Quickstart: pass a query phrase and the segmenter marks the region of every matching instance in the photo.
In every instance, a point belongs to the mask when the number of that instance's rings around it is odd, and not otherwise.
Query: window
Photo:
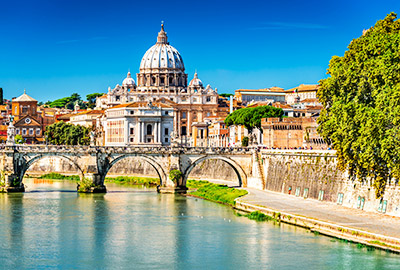
[[[169,111],[165,111],[165,115],[169,115]]]
[[[363,209],[365,202],[365,197],[358,196],[357,201],[357,209],[359,209],[363,210]]]
[[[182,112],[182,119],[186,119],[186,112]]]
[[[338,195],[337,204],[342,205],[343,204],[343,200],[344,194],[343,193],[339,193]]]
[[[22,135],[26,135],[27,133],[27,132],[26,128],[23,128],[22,131]]]
[[[168,143],[168,138],[165,138],[165,143]]]
[[[18,127],[16,130],[16,134],[18,135],[20,131]]]
[[[300,196],[300,192],[301,188],[299,187],[297,187],[296,190],[295,195],[296,197]]]
[[[134,128],[130,128],[130,135],[133,135],[134,133]]]
[[[22,114],[27,114],[28,112],[28,107],[26,106],[22,106]]]
[[[308,196],[309,189],[307,188],[305,188],[303,194],[303,198],[307,198]]]
[[[147,126],[147,135],[152,135],[152,126],[153,125],[149,124]]]
[[[29,131],[29,135],[33,135],[34,133],[34,132],[33,128],[30,128]]]
[[[39,136],[40,134],[40,128],[36,128],[36,135]]]
[[[17,107],[15,107],[14,112],[17,116]]]
[[[134,113],[133,109],[132,111],[131,109],[130,114],[133,115]]]
[[[187,135],[187,131],[186,126],[182,126],[181,129],[181,134],[182,136],[186,136]]]
[[[210,116],[210,112],[207,112],[206,116],[207,115],[208,118]]]
[[[385,213],[386,212],[387,204],[387,200],[385,200],[381,199],[380,202],[378,209],[378,213],[379,212]]]
[[[207,96],[206,99],[207,102],[210,102],[211,101],[211,97]]]
[[[134,138],[130,138],[130,142],[133,143],[134,142]]]
[[[318,200],[322,201],[323,200],[324,192],[325,191],[321,190],[319,192]]]
[[[117,96],[115,97],[116,101],[120,101],[120,96]]]
[[[169,129],[167,128],[165,128],[165,136],[168,136],[169,134]]]

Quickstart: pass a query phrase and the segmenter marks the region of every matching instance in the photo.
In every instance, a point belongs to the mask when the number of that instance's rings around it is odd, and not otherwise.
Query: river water
[[[319,236],[297,227],[271,222],[256,222],[237,216],[231,208],[204,200],[176,195],[157,194],[155,189],[139,188],[107,184],[108,193],[104,195],[98,194],[77,194],[75,183],[68,181],[56,181],[27,179],[25,182],[29,189],[23,194],[0,194],[0,269],[175,269],[382,269],[400,269],[400,255],[393,254],[377,250],[371,250],[323,236]]]

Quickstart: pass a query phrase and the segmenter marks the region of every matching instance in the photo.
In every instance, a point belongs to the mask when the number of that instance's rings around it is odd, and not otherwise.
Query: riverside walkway
[[[236,208],[247,211],[254,211],[259,210],[267,214],[272,215],[279,212],[281,221],[310,229],[319,233],[389,250],[400,253],[400,218],[382,214],[369,212],[337,205],[333,203],[320,201],[298,197],[291,195],[268,191],[263,191],[251,188],[245,188],[249,194],[236,200]]]

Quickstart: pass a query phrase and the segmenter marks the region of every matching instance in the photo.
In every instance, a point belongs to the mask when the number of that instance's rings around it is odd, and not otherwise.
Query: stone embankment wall
[[[327,201],[340,204],[347,207],[356,208],[367,211],[380,212],[396,216],[400,216],[400,187],[395,183],[391,183],[386,186],[385,193],[382,199],[376,199],[374,188],[367,182],[361,182],[358,180],[351,180],[346,172],[338,171],[336,157],[333,151],[276,151],[276,152],[268,150],[261,153],[262,158],[262,162],[265,178],[265,185],[264,189],[312,199]]]
[[[198,164],[191,172],[188,179],[219,180],[231,181],[237,183],[239,182],[236,174],[232,168],[225,162],[221,160],[214,160],[210,159]],[[154,168],[147,162],[137,158],[125,158],[115,164],[110,170],[107,175],[109,177],[123,175],[149,177],[158,177],[158,176]],[[51,172],[57,172],[63,174],[78,174],[78,171],[72,163],[62,158],[52,157],[47,157],[37,161],[28,169],[27,174],[30,175],[40,175]]]

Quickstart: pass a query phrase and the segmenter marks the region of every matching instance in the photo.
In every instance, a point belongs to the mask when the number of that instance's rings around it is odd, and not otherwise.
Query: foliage
[[[5,177],[5,173],[6,172],[2,171],[0,173],[0,188],[4,188],[6,185]]]
[[[53,102],[46,102],[46,105],[53,108],[55,107],[59,108],[63,108],[74,109],[74,105],[76,101],[81,101],[81,98],[79,94],[75,93],[73,93],[70,97],[66,97],[52,101]]]
[[[190,192],[190,194],[213,201],[222,203],[227,204],[231,206],[235,206],[235,199],[242,196],[246,195],[248,192],[245,190],[241,190],[229,187],[225,185],[214,184],[207,181],[203,181],[189,180],[187,183],[187,187],[191,189],[196,189],[196,191]]]
[[[139,185],[150,186],[155,186],[160,185],[160,180],[159,178],[141,177],[117,176],[119,177],[108,177],[107,176],[106,181],[121,184]]]
[[[78,192],[86,193],[89,192],[92,187],[94,187],[94,185],[93,181],[87,178],[84,178],[83,180],[79,182]]]
[[[52,172],[43,175],[38,178],[41,179],[52,179],[69,180],[75,180],[79,181],[80,179],[79,175],[63,175],[59,173]]]
[[[242,142],[241,142],[243,147],[247,147],[249,143],[249,137],[245,136],[244,138],[243,136]]]
[[[396,18],[396,14],[391,13],[383,20],[379,21],[362,36],[352,41],[343,57],[333,56],[330,62],[328,72],[330,77],[320,81],[321,86],[318,92],[319,101],[325,106],[318,119],[319,126],[318,130],[325,140],[331,142],[333,147],[337,152],[339,169],[348,169],[352,177],[357,177],[361,180],[371,179],[375,188],[377,198],[382,197],[386,183],[392,178],[400,179],[400,164],[399,159],[400,143],[400,22]]]
[[[243,108],[235,111],[227,116],[224,122],[227,126],[236,125],[241,125],[245,126],[248,131],[251,132],[253,128],[257,128],[261,130],[261,119],[264,118],[277,117],[281,118],[284,114],[282,108],[277,108],[270,106],[259,106],[257,107],[253,107]]]
[[[176,184],[178,183],[182,176],[183,175],[181,171],[179,170],[171,170],[169,173],[169,177],[171,181],[172,181]]]
[[[231,96],[234,96],[234,94],[226,93],[221,93],[223,94],[219,94],[219,96],[226,97],[227,98]]]
[[[26,142],[24,138],[19,134],[15,136],[14,140],[16,144],[24,144]]]
[[[89,108],[93,109],[96,105],[96,98],[101,96],[105,94],[101,93],[92,93],[94,94],[90,94],[86,95],[87,100],[88,102],[88,106],[87,104],[88,108]]]
[[[90,128],[78,125],[74,125],[61,121],[46,127],[45,135],[47,139],[48,143],[56,145],[90,145]]]
[[[259,211],[254,211],[250,213],[245,215],[247,217],[252,220],[259,221],[263,221],[272,220],[273,218],[268,216],[263,213]]]

